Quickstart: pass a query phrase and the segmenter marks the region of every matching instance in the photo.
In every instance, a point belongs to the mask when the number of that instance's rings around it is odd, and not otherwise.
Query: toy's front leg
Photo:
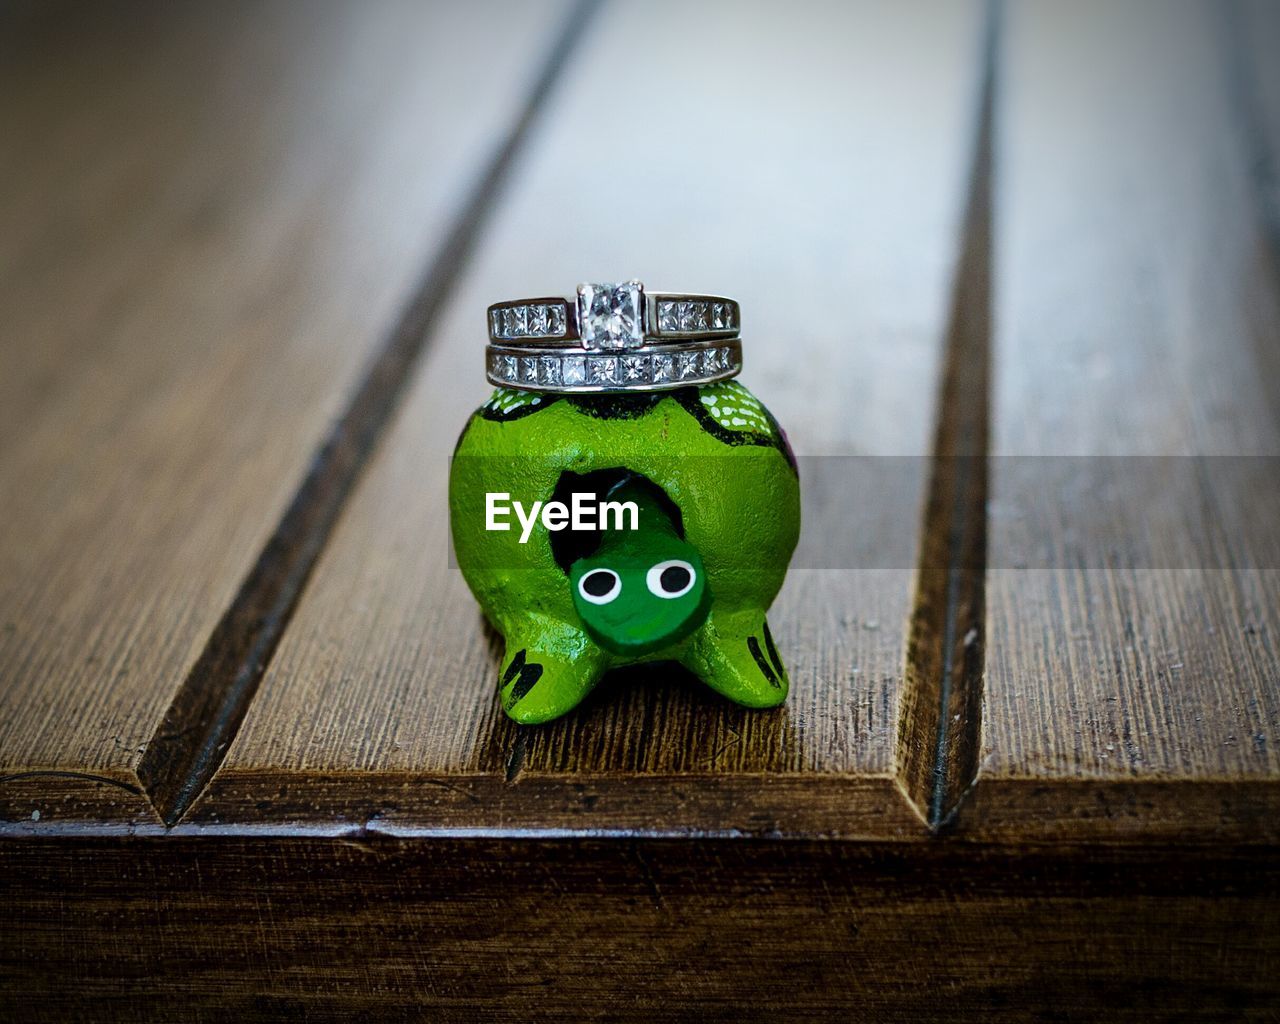
[[[784,703],[789,687],[789,681],[762,611],[753,610],[730,613],[718,612],[713,608],[710,617],[694,635],[681,662],[714,690],[736,703],[753,708],[773,707]]]
[[[506,647],[499,677],[502,705],[508,716],[520,724],[539,724],[563,715],[578,705],[594,686],[607,667],[607,657],[582,630],[567,624],[541,620],[510,630],[506,636]]]

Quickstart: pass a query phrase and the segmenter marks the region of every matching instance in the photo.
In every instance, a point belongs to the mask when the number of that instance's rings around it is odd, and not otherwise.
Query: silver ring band
[[[713,383],[735,377],[742,369],[741,342],[735,338],[716,341],[648,345],[620,352],[589,350],[567,346],[551,349],[537,345],[490,344],[486,351],[486,377],[494,385],[530,391],[563,393],[650,392]]]
[[[722,296],[648,291],[636,280],[620,283],[579,285],[575,298],[549,297],[503,301],[487,307],[488,336],[492,342],[539,346],[578,341],[585,350],[616,351],[637,349],[644,345],[667,344],[738,337],[740,329],[740,307],[736,301]]]

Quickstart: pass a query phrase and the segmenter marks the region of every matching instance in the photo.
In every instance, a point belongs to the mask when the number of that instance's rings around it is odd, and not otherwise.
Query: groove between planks
[[[138,772],[147,795],[166,825],[176,824],[218,769],[250,704],[310,574],[362,470],[369,459],[432,332],[436,318],[465,265],[503,183],[584,30],[603,0],[580,0],[570,12],[521,111],[467,199],[447,237],[427,266],[348,406],[321,447],[277,527],[210,636],[143,755]]]
[[[931,829],[943,828],[953,818],[964,794],[976,779],[980,747],[985,625],[986,523],[990,404],[993,135],[1001,4],[991,0],[986,7],[973,160],[955,275],[938,409],[938,422],[909,633],[895,760],[898,786]]]

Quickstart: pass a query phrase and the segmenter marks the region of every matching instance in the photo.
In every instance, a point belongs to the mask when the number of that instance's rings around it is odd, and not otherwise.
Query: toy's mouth
[[[673,616],[674,609],[656,608],[650,613],[635,613],[610,619],[602,617],[593,621],[583,621],[590,635],[604,649],[619,656],[634,658],[658,652],[681,642],[704,623],[710,610],[709,591],[702,589],[700,600],[687,601]]]

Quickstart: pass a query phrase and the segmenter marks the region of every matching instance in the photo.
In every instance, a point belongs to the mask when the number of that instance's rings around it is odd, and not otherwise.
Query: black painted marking
[[[526,660],[526,650],[521,648],[512,659],[501,678],[500,687],[505,688],[523,668]]]
[[[770,660],[777,672],[779,678],[785,678],[785,671],[773,640],[767,621],[763,622],[763,633],[766,649]]]
[[[778,439],[778,446],[793,471],[798,475],[798,464],[785,431],[777,421],[769,410],[761,404],[761,408],[766,418],[771,425]]]
[[[780,688],[782,683],[771,667],[762,652],[757,638],[753,635],[747,638],[747,645],[758,666],[771,685],[776,688]]]
[[[509,710],[525,697],[542,676],[544,668],[540,663],[524,662],[521,667],[519,677],[513,686],[506,705]]]
[[[636,393],[611,395],[607,394],[570,396],[568,400],[577,411],[597,419],[636,419],[649,414],[665,396],[663,392]]]

